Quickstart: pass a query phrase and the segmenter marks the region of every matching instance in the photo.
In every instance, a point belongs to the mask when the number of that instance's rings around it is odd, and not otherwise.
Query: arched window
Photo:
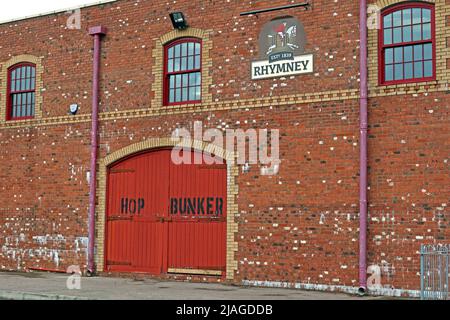
[[[8,87],[7,96],[8,100],[7,105],[7,120],[16,120],[33,118],[35,114],[35,101],[36,79],[36,66],[31,63],[20,63],[13,66],[8,69]]]
[[[391,84],[415,82],[430,81],[435,79],[435,28],[434,5],[421,2],[406,2],[386,9],[382,14],[382,27],[380,31],[380,84]]]
[[[197,103],[201,102],[201,78],[201,40],[193,38],[183,38],[170,43],[165,46],[164,89],[164,105],[172,105],[193,103]]]

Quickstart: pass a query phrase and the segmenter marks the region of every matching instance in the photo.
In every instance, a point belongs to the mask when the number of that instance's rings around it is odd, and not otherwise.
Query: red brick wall
[[[152,51],[156,38],[172,30],[167,14],[174,10],[184,11],[192,27],[212,30],[211,68],[213,101],[221,102],[312,93],[312,98],[298,98],[290,104],[259,107],[250,102],[237,110],[210,110],[129,119],[125,116],[100,123],[100,157],[136,142],[155,137],[168,137],[177,126],[191,128],[195,120],[202,120],[206,129],[227,125],[231,128],[266,128],[280,129],[281,170],[278,176],[260,176],[258,165],[238,176],[239,223],[236,283],[246,280],[260,280],[335,285],[358,286],[359,168],[359,102],[354,92],[350,100],[324,96],[327,92],[337,90],[359,90],[358,2],[315,0],[313,10],[294,9],[252,17],[240,17],[239,12],[286,4],[286,1],[229,1],[194,2],[181,0],[175,5],[152,1],[123,1],[82,10],[82,30],[67,30],[65,26],[68,14],[60,14],[0,25],[0,63],[20,53],[43,57],[43,118],[40,122],[13,128],[0,124],[0,269],[22,269],[28,267],[64,268],[72,264],[85,265],[87,228],[90,121],[44,125],[41,121],[67,115],[69,104],[76,102],[81,106],[80,115],[90,113],[92,59],[92,39],[87,33],[88,27],[102,24],[110,30],[102,43],[101,112],[131,110],[152,108]],[[417,289],[419,285],[418,249],[421,242],[448,242],[449,149],[449,92],[432,92],[426,93],[373,97],[369,99],[369,209],[369,263],[384,267],[382,284],[404,289]],[[258,35],[264,23],[275,17],[289,14],[303,21],[307,37],[306,51],[314,53],[315,73],[287,79],[250,80],[250,62],[258,58]]]

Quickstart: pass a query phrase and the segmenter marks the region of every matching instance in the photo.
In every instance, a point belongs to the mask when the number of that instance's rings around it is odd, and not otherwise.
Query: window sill
[[[436,81],[436,78],[434,77],[429,77],[425,78],[406,80],[388,81],[383,83],[379,83],[379,86],[396,86],[412,84],[413,85],[427,83]]]
[[[418,88],[425,86],[438,86],[440,82],[437,80],[433,78],[429,79],[426,79],[419,81],[404,82],[392,83],[382,83],[375,85],[370,86],[370,89],[374,90],[377,89],[386,89],[407,88]]]
[[[177,107],[187,107],[196,106],[200,106],[202,105],[202,101],[200,100],[196,101],[182,102],[177,103],[173,103],[169,104],[167,103],[163,105],[164,108]]]
[[[33,117],[23,117],[19,118],[7,119],[6,118],[5,123],[13,123],[28,122],[32,120],[34,120],[37,118]]]

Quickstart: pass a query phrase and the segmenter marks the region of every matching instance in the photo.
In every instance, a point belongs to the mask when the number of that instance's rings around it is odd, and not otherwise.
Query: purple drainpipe
[[[101,37],[106,34],[107,31],[105,27],[99,26],[89,28],[89,35],[94,37],[93,69],[93,78],[92,109],[91,147],[90,179],[89,211],[89,226],[88,265],[87,271],[88,275],[93,275],[95,271],[94,257],[95,251],[95,219],[96,197],[96,182],[97,176],[96,172],[98,141],[98,117],[99,95],[99,80],[101,51]]]
[[[367,63],[367,0],[360,0],[360,222],[359,251],[359,293],[364,294],[367,290],[367,226],[368,210],[367,191],[368,187],[367,168],[367,142],[368,120],[368,106]]]

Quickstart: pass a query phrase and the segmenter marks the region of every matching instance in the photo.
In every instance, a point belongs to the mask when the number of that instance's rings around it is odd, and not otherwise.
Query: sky
[[[38,14],[47,13],[53,11],[63,10],[68,8],[72,8],[83,5],[101,2],[101,0],[0,0],[0,22],[23,18],[24,17]]]

